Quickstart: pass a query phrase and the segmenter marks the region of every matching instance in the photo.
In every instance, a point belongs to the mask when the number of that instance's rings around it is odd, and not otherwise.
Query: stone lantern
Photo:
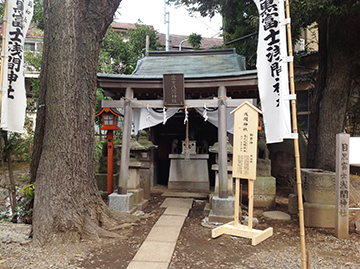
[[[151,157],[151,149],[157,148],[157,146],[147,139],[145,131],[142,131],[138,140],[134,137],[131,138],[130,147],[129,172],[128,182],[127,186],[129,192],[134,194],[134,203],[137,208],[141,210],[145,208],[147,204],[147,200],[143,200],[150,198],[150,181],[154,174],[154,168],[153,161]]]

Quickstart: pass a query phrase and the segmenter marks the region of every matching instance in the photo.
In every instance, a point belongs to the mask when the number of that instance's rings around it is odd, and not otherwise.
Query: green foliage
[[[107,140],[108,139],[104,139],[100,140],[96,140],[95,151],[95,157],[96,163],[96,167],[95,168],[97,173],[99,170],[99,162],[102,155],[104,145],[106,144]]]
[[[227,1],[225,0],[168,0],[167,3],[169,4],[173,4],[179,6],[186,6],[188,11],[191,13],[198,12],[204,17],[208,16],[211,18],[218,12],[220,11],[222,7]]]
[[[5,153],[8,149],[9,150],[13,153],[12,154],[14,161],[23,162],[28,162],[31,160],[33,140],[34,136],[32,129],[32,124],[29,119],[30,118],[26,117],[25,122],[25,128],[27,135],[23,135],[19,133],[9,133],[8,138],[7,145],[2,145],[2,151],[5,157]]]
[[[136,25],[137,29],[130,29],[125,37],[124,35],[118,33],[111,27],[109,27],[101,45],[101,49],[98,64],[98,72],[104,73],[108,73],[131,74],[135,69],[138,60],[145,56],[146,42],[146,35],[149,35],[149,42],[150,40],[149,49],[152,50],[156,50],[160,45],[155,30],[150,27],[143,24],[139,21]]]
[[[33,210],[30,205],[33,202],[35,193],[35,183],[23,187],[20,191],[22,195],[21,199],[18,203],[10,219],[9,215],[10,217],[10,206],[5,207],[1,208],[0,220],[8,221],[15,220],[19,218],[23,220],[32,214]]]
[[[31,201],[33,200],[35,192],[35,183],[36,182],[32,183],[28,186],[24,186],[20,191],[23,195],[23,197],[30,200]]]
[[[259,19],[258,12],[257,8],[255,4],[252,0],[248,1],[244,1],[228,0],[221,10],[222,16],[224,17],[223,22],[224,33],[223,34],[225,43],[257,32],[258,30],[258,23]],[[237,53],[246,57],[246,65],[247,69],[256,69],[256,56],[258,37],[256,34],[245,39],[243,39],[229,45],[228,47],[235,48]]]
[[[192,46],[194,50],[199,50],[201,45],[202,36],[195,33],[193,33],[187,37],[188,41],[187,42]]]
[[[43,4],[43,0],[34,0],[34,10],[33,14],[32,21],[36,23],[38,29],[44,30],[44,17]]]
[[[104,96],[104,90],[100,88],[98,88],[96,92],[96,114],[100,112],[102,108],[98,105],[100,100],[112,100],[112,98],[110,97]],[[101,125],[102,127],[102,118],[100,117],[96,117],[95,120],[95,124],[100,127]]]

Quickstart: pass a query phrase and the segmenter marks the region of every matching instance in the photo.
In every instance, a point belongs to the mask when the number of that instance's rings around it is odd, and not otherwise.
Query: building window
[[[36,42],[33,42],[25,41],[24,47],[25,51],[35,51],[37,50],[37,46]]]

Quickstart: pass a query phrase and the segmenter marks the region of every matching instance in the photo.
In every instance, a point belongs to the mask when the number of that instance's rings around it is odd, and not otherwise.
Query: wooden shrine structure
[[[246,71],[245,66],[245,58],[235,53],[233,49],[225,50],[192,51],[180,52],[148,52],[146,56],[138,62],[136,69],[131,75],[97,74],[98,87],[103,88],[106,96],[112,97],[114,101],[101,101],[101,107],[124,108],[123,144],[121,150],[121,159],[118,194],[126,194],[129,162],[130,142],[132,123],[132,110],[136,108],[156,108],[161,109],[173,107],[180,109],[200,107],[204,107],[217,109],[219,124],[218,128],[219,158],[219,197],[228,198],[227,165],[227,131],[226,126],[227,108],[235,108],[246,99],[256,100],[258,96],[257,87],[257,70]],[[168,85],[165,81],[169,75],[173,75]],[[180,91],[175,92],[175,88]]]

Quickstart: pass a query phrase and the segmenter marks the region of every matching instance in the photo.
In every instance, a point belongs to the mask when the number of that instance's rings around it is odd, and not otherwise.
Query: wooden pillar
[[[219,158],[219,198],[228,198],[228,192],[227,171],[227,128],[226,124],[227,120],[227,112],[226,101],[225,96],[226,98],[226,90],[225,86],[220,86],[218,90],[218,115],[219,121],[218,132]]]
[[[349,163],[349,145],[350,135],[345,133],[341,133],[336,135],[336,190],[335,197],[336,195],[335,206],[335,236],[338,238],[347,238],[349,235],[349,198],[350,194],[349,183],[350,168]]]
[[[113,191],[113,130],[108,130],[107,137],[107,180],[107,190],[108,194],[111,194]]]
[[[132,119],[132,113],[131,100],[133,97],[133,91],[129,86],[126,90],[125,95],[124,120],[123,132],[122,141],[121,155],[120,172],[119,177],[118,194],[127,194],[127,187],[129,168],[130,146],[131,133]]]

